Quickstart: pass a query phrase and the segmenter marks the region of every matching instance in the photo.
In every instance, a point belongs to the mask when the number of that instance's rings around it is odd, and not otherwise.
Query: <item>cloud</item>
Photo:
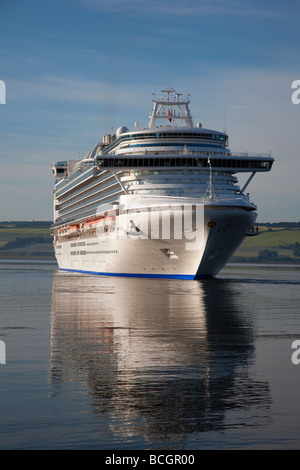
[[[153,91],[160,92],[159,90],[169,85],[184,94],[190,92],[192,112],[195,122],[201,121],[204,127],[223,127],[224,121],[228,130],[241,135],[237,143],[244,142],[249,151],[251,142],[255,144],[261,143],[269,147],[262,151],[270,151],[269,146],[274,134],[278,135],[284,124],[288,123],[285,134],[296,133],[298,123],[296,106],[291,103],[291,84],[294,78],[288,73],[283,72],[274,74],[273,70],[267,70],[251,68],[247,69],[228,68],[221,73],[215,68],[204,74],[197,73],[189,75],[183,70],[177,73],[174,78],[167,72],[159,87],[156,83],[154,88],[151,76],[148,83],[144,78],[137,83],[130,81],[121,83],[86,79],[85,77],[73,76],[47,75],[32,79],[13,79],[8,82],[10,103],[15,105],[14,113],[19,105],[23,105],[23,112],[27,111],[29,120],[38,114],[39,109],[41,120],[51,117],[53,125],[53,114],[57,114],[54,120],[74,124],[97,118],[111,121],[110,126],[124,124],[128,126],[136,120],[146,120],[142,125],[146,125]],[[255,128],[256,138],[253,142],[253,132]],[[130,123],[124,122],[125,117]]]
[[[101,82],[84,80],[77,78],[66,78],[54,75],[52,76],[42,76],[38,78],[21,80],[23,79],[14,79],[9,81],[11,101],[12,100],[19,102],[38,100],[42,99],[48,101],[46,100],[65,102],[79,102],[90,103],[101,98],[103,99],[103,85]]]
[[[122,85],[112,83],[108,81],[92,80],[80,77],[72,76],[47,75],[33,78],[21,79],[13,79],[9,80],[9,94],[11,102],[24,102],[41,100],[46,101],[52,101],[64,103],[82,103],[86,104],[105,103],[118,99],[121,105],[133,105],[140,102],[141,94],[144,95],[146,87],[144,86],[136,88],[133,84]]]
[[[186,15],[220,15],[225,16],[230,15],[247,17],[248,16],[273,18],[282,15],[285,9],[277,8],[273,1],[269,7],[263,6],[259,3],[251,1],[241,2],[237,0],[152,0],[147,2],[139,0],[129,0],[125,1],[121,0],[66,0],[79,5],[91,9],[114,13],[123,12],[129,12],[135,15],[152,15],[163,14],[175,16]]]

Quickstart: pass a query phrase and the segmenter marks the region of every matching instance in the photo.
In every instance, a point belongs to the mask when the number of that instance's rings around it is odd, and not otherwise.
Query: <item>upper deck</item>
[[[158,98],[154,97],[152,113],[149,117],[149,123],[147,128],[139,128],[139,123],[135,123],[135,129],[131,132],[124,126],[120,127],[117,131],[115,136],[111,136],[109,143],[101,149],[100,153],[105,154],[135,153],[142,151],[157,153],[157,152],[174,151],[186,148],[194,150],[200,147],[205,148],[215,148],[219,150],[225,149],[228,145],[228,136],[226,133],[208,129],[204,129],[200,123],[194,126],[189,107],[190,99],[181,99],[181,94],[177,93],[172,89],[163,90],[166,96]]]
[[[107,135],[103,137],[103,141],[95,145],[83,160],[79,161],[65,162],[53,165],[53,172],[57,178],[77,179],[89,166],[95,166],[99,170],[119,168],[120,169],[148,168],[152,170],[197,169],[204,172],[208,169],[215,171],[221,170],[231,174],[241,172],[261,172],[270,171],[275,159],[269,154],[231,153],[228,147],[228,137],[226,133],[202,127],[200,123],[194,126],[189,106],[189,97],[183,99],[181,94],[177,93],[172,89],[163,90],[164,96],[158,98],[154,95],[152,112],[149,118],[148,127],[140,128],[139,123],[135,123],[135,130],[130,130],[124,126],[118,128],[115,135]]]

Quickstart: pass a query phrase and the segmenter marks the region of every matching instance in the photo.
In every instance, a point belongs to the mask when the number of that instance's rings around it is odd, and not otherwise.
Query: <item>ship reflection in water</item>
[[[107,278],[58,272],[54,275],[51,326],[51,383],[57,394],[63,382],[73,382],[80,391],[86,389],[88,406],[99,419],[99,429],[103,420],[109,428],[116,445],[139,437],[146,443],[164,445],[169,442],[184,442],[192,435],[209,431],[220,431],[229,427],[265,425],[269,418],[270,395],[268,383],[251,376],[251,366],[255,360],[253,314],[248,306],[243,307],[243,297],[237,285],[229,281],[209,280],[198,282],[120,278]]]

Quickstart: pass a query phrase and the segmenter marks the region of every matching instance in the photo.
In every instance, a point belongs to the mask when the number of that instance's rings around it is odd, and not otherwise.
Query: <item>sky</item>
[[[231,151],[238,152],[270,153],[276,159],[271,173],[257,173],[248,188],[251,201],[258,205],[258,222],[299,221],[300,171],[299,139],[300,105],[292,103],[292,83],[300,78],[300,4],[299,0],[149,0],[0,0],[0,78],[5,84],[5,104],[2,86],[0,93],[0,220],[53,220],[53,179],[50,164],[55,161],[83,158],[104,134],[115,132],[118,127],[124,125],[131,129],[136,121],[146,127],[152,103],[152,95],[170,86],[184,95],[190,94],[193,123],[201,122],[204,127],[228,132]],[[239,178],[241,186],[247,177],[242,174]]]

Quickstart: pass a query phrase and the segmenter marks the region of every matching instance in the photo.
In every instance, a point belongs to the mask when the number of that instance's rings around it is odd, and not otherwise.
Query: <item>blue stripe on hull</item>
[[[87,271],[83,270],[69,269],[61,268],[59,269],[63,271],[76,272],[87,274],[107,276],[126,277],[149,278],[155,278],[176,279],[189,280],[193,280],[195,279],[195,275],[173,274],[146,274],[140,273],[142,274],[136,273],[119,273],[99,272]],[[207,278],[212,276],[206,275],[204,275],[200,277],[203,278]],[[199,279],[198,275],[196,279]]]

